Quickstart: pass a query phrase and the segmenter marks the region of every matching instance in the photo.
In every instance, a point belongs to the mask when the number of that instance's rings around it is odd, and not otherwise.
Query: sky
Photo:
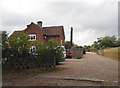
[[[13,33],[13,31],[18,30],[23,30],[27,27],[25,26],[29,24],[32,22],[37,23],[37,21],[42,21],[44,27],[49,26],[59,26],[63,25],[64,27],[65,36],[65,40],[68,41],[70,40],[70,31],[72,26],[73,28],[73,41],[75,44],[83,46],[84,45],[89,45],[93,44],[93,42],[97,40],[97,38],[106,36],[107,35],[113,35],[117,36],[118,34],[118,1],[116,0],[68,0],[43,0],[0,0],[0,12],[1,10],[0,17],[0,31],[6,31],[10,34],[9,35]]]

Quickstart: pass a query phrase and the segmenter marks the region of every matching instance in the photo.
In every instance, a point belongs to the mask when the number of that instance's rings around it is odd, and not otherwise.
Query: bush
[[[81,57],[79,56],[75,59],[81,59]]]
[[[49,41],[49,42],[45,44],[41,44],[37,46],[37,52],[39,56],[40,59],[38,60],[43,64],[50,64],[48,63],[55,64],[57,62],[58,62],[59,59],[62,58],[62,50],[59,48],[56,47],[58,46],[57,42],[51,41]]]
[[[37,50],[39,61],[41,64],[52,63],[54,62],[55,58],[54,59],[55,51],[52,47],[45,45],[39,45],[37,48]]]
[[[20,70],[32,68],[48,67],[55,67],[57,61],[58,62],[60,58],[61,60],[63,53],[62,55],[62,50],[61,48],[57,48],[58,45],[57,42],[51,41],[45,44],[40,44],[35,47],[37,47],[37,51],[34,53],[36,53],[35,55],[28,53],[24,53],[24,54],[18,51],[13,50],[8,48],[8,49],[3,50],[3,56],[2,60],[3,66],[3,70],[7,69],[7,70],[11,69],[10,70],[14,69],[12,70],[16,69],[14,70],[18,69]]]

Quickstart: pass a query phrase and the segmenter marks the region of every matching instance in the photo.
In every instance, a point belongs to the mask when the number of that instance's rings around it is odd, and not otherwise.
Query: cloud
[[[65,32],[66,40],[70,40],[70,28],[73,27],[74,29],[74,43],[78,44],[79,45],[92,44],[96,38],[107,35],[117,35],[118,31],[117,27],[118,23],[117,21],[118,17],[118,12],[117,10],[118,6],[117,2],[112,2],[106,1],[108,2],[102,2],[99,0],[96,1],[98,2],[90,2],[87,0],[88,1],[74,2],[42,2],[38,0],[30,0],[32,1],[26,0],[19,0],[21,1],[15,0],[11,0],[10,3],[5,3],[9,1],[7,0],[2,0],[2,4],[0,8],[3,14],[2,15],[2,22],[3,26],[2,28],[7,31],[11,34],[14,30],[19,29],[25,29],[27,24],[31,24],[29,23],[34,22],[36,23],[38,20],[42,20],[43,22],[43,26],[47,26],[62,25],[64,26]]]

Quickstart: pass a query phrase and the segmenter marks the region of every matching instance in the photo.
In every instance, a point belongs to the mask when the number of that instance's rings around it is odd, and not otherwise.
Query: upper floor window
[[[30,34],[28,35],[29,37],[29,41],[35,41],[36,39],[36,35],[34,34]]]

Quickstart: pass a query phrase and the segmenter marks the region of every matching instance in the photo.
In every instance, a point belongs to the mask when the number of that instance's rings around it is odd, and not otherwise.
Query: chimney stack
[[[71,27],[70,39],[71,48],[73,45],[73,27]]]
[[[41,28],[42,26],[42,21],[38,21],[37,23]]]

